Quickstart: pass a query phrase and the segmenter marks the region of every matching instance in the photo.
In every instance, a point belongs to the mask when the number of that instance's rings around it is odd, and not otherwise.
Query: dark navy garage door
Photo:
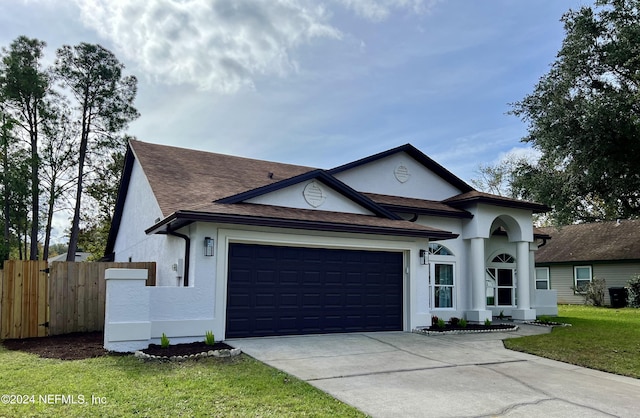
[[[227,295],[226,338],[323,333],[402,330],[402,286],[403,255],[399,252],[361,251],[260,245],[235,243],[230,244]]]

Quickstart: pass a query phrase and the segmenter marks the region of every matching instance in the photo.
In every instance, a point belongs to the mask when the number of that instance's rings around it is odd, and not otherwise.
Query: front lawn
[[[333,416],[360,417],[365,415],[304,382],[243,355],[229,359],[210,358],[179,363],[163,363],[143,362],[131,356],[111,356],[84,360],[68,361],[39,358],[35,355],[8,350],[0,346],[0,393],[2,397],[0,416],[63,416],[68,417],[107,416],[111,417],[130,416],[150,417],[167,416],[175,417],[214,416],[278,417],[285,416]]]
[[[640,309],[625,308],[617,309],[577,305],[561,305],[557,322],[570,323],[572,327],[557,327],[549,334],[508,339],[503,342],[507,348],[577,365],[636,378],[640,378]]]

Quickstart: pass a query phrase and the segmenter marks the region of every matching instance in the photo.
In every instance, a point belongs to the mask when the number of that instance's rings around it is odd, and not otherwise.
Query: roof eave
[[[475,216],[469,212],[465,210],[459,209],[461,211],[457,212],[443,210],[422,208],[418,208],[410,206],[387,204],[381,204],[379,205],[391,211],[398,213],[409,213],[423,215],[443,217],[457,218],[466,219],[471,219]]]
[[[146,230],[145,234],[164,234],[171,230],[176,230],[195,222],[208,222],[282,228],[337,232],[355,233],[422,238],[426,238],[433,241],[438,240],[455,239],[459,235],[450,232],[437,230],[429,231],[378,226],[363,225],[290,219],[229,214],[222,214],[188,211],[177,211],[167,217]]]
[[[131,147],[128,143],[126,154],[125,152],[124,166],[119,185],[115,208],[114,209],[114,215],[112,219],[105,249],[104,257],[108,258],[112,256],[124,209],[124,206],[128,191],[128,189],[135,160],[135,156]]]
[[[477,203],[487,204],[495,206],[506,207],[510,208],[531,210],[534,213],[544,213],[548,212],[552,209],[545,205],[531,202],[521,201],[505,201],[481,196],[472,197],[460,199],[449,199],[445,201],[447,205],[458,208],[463,208],[470,204]]]

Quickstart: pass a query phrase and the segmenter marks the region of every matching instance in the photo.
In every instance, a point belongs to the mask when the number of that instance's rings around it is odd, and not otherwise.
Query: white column
[[[473,238],[471,241],[471,255],[470,259],[471,265],[472,291],[472,310],[484,310],[486,307],[486,295],[485,274],[484,251],[484,238]]]
[[[512,312],[514,319],[527,320],[531,320],[536,318],[535,310],[531,310],[530,289],[530,265],[529,242],[523,241],[516,242],[516,258],[517,280],[516,286],[517,298],[517,309]]]
[[[471,310],[466,312],[467,320],[474,322],[483,322],[487,319],[491,320],[492,312],[486,309],[486,296],[485,271],[484,238],[472,238],[470,241],[470,266],[469,270],[471,278]]]
[[[522,241],[516,243],[516,260],[517,282],[516,286],[517,296],[517,305],[518,309],[530,309],[530,292],[529,288],[530,284],[529,251],[529,243]]]

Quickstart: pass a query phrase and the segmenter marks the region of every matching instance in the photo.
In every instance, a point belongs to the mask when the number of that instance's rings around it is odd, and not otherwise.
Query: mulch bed
[[[108,351],[103,348],[103,332],[90,332],[88,333],[74,333],[55,336],[5,340],[1,343],[8,349],[35,354],[41,357],[65,360],[75,360],[100,357],[111,355],[126,355],[130,353],[116,353]],[[203,342],[172,344],[167,348],[163,348],[156,344],[150,344],[148,348],[140,351],[150,354],[160,356],[182,356],[223,349],[233,349],[229,345],[219,342],[212,346],[207,345]]]
[[[75,333],[55,336],[5,340],[1,343],[9,350],[16,350],[35,354],[41,357],[65,360],[75,360],[105,356],[111,353],[103,348],[103,332],[91,332],[89,333]]]

